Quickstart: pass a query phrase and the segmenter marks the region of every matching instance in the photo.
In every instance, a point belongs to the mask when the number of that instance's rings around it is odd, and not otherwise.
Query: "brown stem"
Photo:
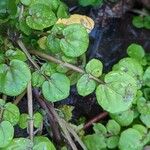
[[[43,109],[45,110],[48,116],[48,119],[51,126],[53,135],[54,137],[54,141],[59,144],[60,142],[61,144],[61,138],[60,133],[57,122],[56,121],[54,117],[51,113],[43,100],[43,99],[40,98],[39,91],[36,89],[34,89],[33,92],[34,96]]]
[[[108,115],[108,112],[105,112],[101,113],[93,118],[84,125],[83,129],[86,129],[93,125],[93,123],[97,122],[104,118]]]
[[[28,113],[30,118],[28,123],[29,125],[28,124],[29,130],[29,135],[31,140],[33,141],[34,131],[33,122],[34,124],[33,115],[33,106],[32,91],[31,82],[28,83],[27,91],[28,105]]]
[[[29,60],[37,70],[38,68],[39,70],[39,66],[32,60],[32,58],[29,53],[25,46],[21,40],[18,40],[17,43],[22,50],[26,55]]]
[[[32,54],[39,56],[42,58],[47,59],[45,60],[51,61],[57,64],[59,64],[70,69],[82,74],[83,74],[87,73],[82,69],[78,67],[73,65],[66,62],[64,62],[53,57],[54,56],[48,55],[39,51],[34,50],[30,50],[29,53]],[[98,82],[99,83],[104,84],[104,81],[101,80],[91,75],[90,74],[90,78]]]

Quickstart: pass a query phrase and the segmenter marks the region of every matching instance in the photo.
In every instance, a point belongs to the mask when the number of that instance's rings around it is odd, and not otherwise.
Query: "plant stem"
[[[19,96],[17,96],[13,103],[16,105],[20,102],[26,93],[28,91],[24,90]]]
[[[27,91],[28,105],[28,113],[30,118],[28,123],[29,131],[29,135],[31,140],[33,141],[34,131],[34,127],[33,126],[34,122],[33,117],[33,104],[32,93],[31,80],[28,84]]]
[[[60,132],[58,128],[58,126],[54,117],[49,110],[45,103],[40,97],[39,93],[37,89],[35,89],[34,88],[33,93],[36,99],[41,106],[45,111],[47,114],[48,118],[52,131],[55,142],[59,144],[60,142],[61,144],[61,139]]]
[[[26,48],[21,40],[18,40],[17,43],[22,50],[26,55],[29,60],[33,65],[35,68],[39,70],[39,66],[33,61],[31,56]]]
[[[108,115],[108,112],[105,112],[101,113],[93,118],[84,125],[83,129],[86,129],[93,125],[93,123],[97,122],[104,118]]]
[[[57,64],[59,64],[70,69],[82,74],[83,74],[87,73],[82,69],[78,67],[68,63],[66,62],[62,62],[64,61],[59,60],[54,57],[50,55],[48,55],[39,51],[34,50],[30,50],[32,51],[29,51],[29,53],[39,56],[49,61],[51,61]],[[101,80],[91,75],[90,74],[90,78],[96,81],[101,84],[104,84],[104,81]]]

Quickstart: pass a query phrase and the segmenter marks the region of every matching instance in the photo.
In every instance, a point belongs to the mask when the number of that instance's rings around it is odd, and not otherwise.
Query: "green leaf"
[[[47,137],[41,136],[38,136],[34,137],[34,145],[33,150],[44,150],[42,149],[47,150],[56,150],[55,146],[53,144]]]
[[[43,30],[43,29],[51,26],[55,24],[56,20],[56,17],[54,13],[53,14],[53,10],[52,12],[49,7],[43,4],[34,4],[36,5],[32,5],[29,10],[29,14],[31,15],[27,16],[26,21],[27,25],[31,28],[37,30]]]
[[[60,18],[67,18],[68,16],[68,11],[69,13],[67,5],[65,5],[65,4],[61,2],[58,8],[57,13],[57,17]]]
[[[107,148],[106,147],[106,142],[104,136],[99,134],[91,134],[93,135],[88,135],[83,138],[83,140],[88,150],[99,150]]]
[[[144,84],[150,87],[150,66],[149,66],[144,73],[143,78]]]
[[[31,5],[38,4],[43,4],[49,7],[54,11],[56,11],[57,10],[60,3],[60,0],[30,0],[32,1],[31,4]]]
[[[150,16],[145,16],[144,19],[144,26],[146,29],[150,29]]]
[[[140,119],[143,123],[145,126],[146,124],[146,127],[150,128],[150,114],[141,114]]]
[[[107,130],[104,125],[100,123],[96,123],[95,125],[94,123],[93,129],[96,134],[100,134],[105,135],[107,134]]]
[[[128,129],[122,132],[120,137],[119,144],[119,148],[122,150],[142,150],[143,148],[142,141],[141,143],[142,139],[142,135],[137,130],[130,128],[128,128]]]
[[[75,107],[68,105],[70,106],[66,105],[63,105],[59,106],[60,113],[58,114],[67,121],[70,121],[72,118],[72,112],[74,108]]]
[[[9,60],[18,59],[16,60],[26,61],[27,60],[26,56],[22,51],[18,49],[16,50],[14,50],[10,49],[6,51],[5,55]]]
[[[57,65],[53,63],[49,62],[48,63],[44,63],[41,68],[42,75],[43,74],[47,76],[50,76],[55,73],[56,73],[56,69]]]
[[[139,28],[143,28],[144,26],[144,21],[143,17],[139,16],[134,16],[133,21],[132,19],[132,23],[135,27]]]
[[[106,141],[107,146],[109,149],[113,149],[117,148],[119,141],[119,136],[110,136],[112,137],[108,137]]]
[[[72,72],[71,75],[68,76],[69,80],[70,78],[70,83],[71,85],[75,85],[80,78],[81,76],[81,74],[77,72]]]
[[[101,63],[102,62],[97,59],[93,59],[91,60],[87,63],[86,68],[85,68],[87,73],[92,75],[96,77],[100,77],[102,74],[103,64]]]
[[[140,124],[135,124],[135,126],[134,124],[132,128],[135,129],[140,132],[143,137],[147,134],[147,128],[144,126]]]
[[[29,115],[24,113],[20,115],[20,118],[18,124],[21,129],[23,129],[27,128],[28,124],[28,121]]]
[[[36,71],[32,73],[32,75],[31,82],[33,87],[41,87],[45,80],[45,78],[41,73],[40,71]]]
[[[102,5],[103,1],[104,0],[79,0],[79,4],[83,6],[93,5],[92,6]]]
[[[6,147],[11,141],[13,139],[14,133],[14,129],[10,122],[6,121],[2,121],[0,124],[0,148]]]
[[[23,5],[28,6],[30,5],[31,1],[32,0],[20,0]]]
[[[32,141],[27,138],[14,138],[8,146],[3,149],[4,150],[31,150],[33,146],[33,145]]]
[[[43,121],[43,116],[38,112],[36,112],[33,117],[34,119],[34,127],[36,128],[40,128]]]
[[[144,88],[143,90],[144,96],[148,101],[150,98],[150,88]]]
[[[25,34],[29,36],[32,32],[32,30],[27,24],[25,19],[21,19],[19,22],[19,24],[18,28]]]
[[[143,59],[142,58],[145,56],[145,52],[142,46],[138,44],[134,43],[132,44],[127,48],[127,52],[130,57],[134,58],[139,61]]]
[[[100,106],[102,106],[103,109],[111,113],[118,113],[122,111],[124,111],[130,108],[131,106],[137,91],[136,84],[135,80],[129,75],[128,74],[121,71],[111,71],[113,72],[109,72],[105,77],[105,84],[101,84],[97,87],[96,92],[96,94],[97,100]]]
[[[77,24],[70,24],[72,25],[68,25],[63,31],[63,36],[65,37],[60,40],[60,45],[61,49],[64,53],[67,56],[72,57],[76,57],[80,56],[85,53],[88,47],[89,41],[88,34],[86,30],[83,25]]]
[[[16,125],[18,123],[20,115],[19,108],[15,105],[9,102],[10,103],[6,103],[4,107],[3,118],[5,121],[9,121],[12,125]]]
[[[120,132],[121,128],[119,124],[114,120],[109,120],[107,124],[106,125],[107,131],[112,135],[118,135]]]
[[[140,89],[142,85],[143,69],[140,63],[136,60],[132,58],[124,58],[120,60],[118,64],[113,67],[113,70],[117,71],[118,70],[125,71],[123,72],[127,73],[134,78],[137,83],[137,88]]]
[[[45,81],[42,86],[42,92],[46,100],[47,99],[49,101],[54,102],[59,101],[68,97],[69,96],[70,88],[70,82],[68,78],[69,77],[67,77],[64,75],[59,73],[56,73],[52,74],[52,75],[49,81]]]
[[[47,37],[47,44],[46,42],[48,49],[49,47],[50,52],[55,53],[53,54],[58,53],[60,52],[60,39],[55,37],[51,34]]]
[[[110,115],[112,119],[113,119],[121,125],[119,126],[128,126],[133,122],[134,118],[134,112],[133,111],[129,109],[129,110],[124,111],[119,113],[111,114]]]
[[[141,97],[137,99],[137,107],[138,111],[142,114],[150,114],[150,102],[145,99],[144,97]]]
[[[94,80],[89,78],[91,77],[87,74],[82,75],[84,76],[80,76],[82,77],[78,80],[77,85],[77,90],[79,94],[79,95],[84,96],[86,96],[90,94],[95,90],[96,86],[96,84]]]
[[[24,91],[27,86],[27,85],[31,78],[31,74],[29,69],[26,63],[23,62],[19,60],[15,60],[15,59],[11,61],[9,65],[3,64],[0,65],[0,91],[5,94],[11,96],[16,96],[20,94]]]

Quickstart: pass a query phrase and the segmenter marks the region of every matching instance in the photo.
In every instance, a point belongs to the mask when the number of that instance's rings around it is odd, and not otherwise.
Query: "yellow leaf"
[[[82,24],[87,30],[87,31],[89,34],[94,27],[94,21],[89,17],[84,15],[74,14],[72,15],[68,18],[60,19],[62,18],[58,19],[57,24],[61,24],[68,25],[76,23]]]

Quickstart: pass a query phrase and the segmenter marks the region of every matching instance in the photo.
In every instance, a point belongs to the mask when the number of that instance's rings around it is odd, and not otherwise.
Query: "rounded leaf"
[[[86,96],[90,94],[95,90],[96,86],[96,84],[94,80],[89,78],[89,75],[87,74],[85,74],[82,76],[81,77],[78,81],[77,84],[77,90],[79,94],[79,95],[84,96]]]
[[[107,130],[104,125],[100,123],[96,123],[96,125],[95,123],[93,129],[95,133],[100,134],[106,135],[107,134]]]
[[[51,26],[55,24],[56,20],[56,17],[52,10],[49,10],[51,9],[47,6],[43,4],[35,4],[31,6],[29,10],[29,16],[27,16],[26,21],[27,25],[31,28],[37,30],[43,30],[43,29]]]
[[[118,113],[112,114],[110,114],[111,118],[113,119],[121,125],[119,126],[128,126],[133,122],[134,118],[134,112],[133,111],[129,109],[129,110]]]
[[[150,114],[144,114],[146,115],[142,114],[141,113],[140,120],[144,123],[142,124],[146,125],[146,127],[150,128]]]
[[[33,117],[34,119],[34,126],[35,128],[39,128],[41,125],[43,121],[43,116],[38,112],[36,112]]]
[[[118,135],[120,132],[121,128],[119,124],[114,120],[109,120],[107,124],[106,125],[107,131],[112,135]]]
[[[18,59],[16,60],[26,61],[27,60],[26,56],[22,51],[17,49],[18,50],[14,50],[10,49],[11,50],[7,50],[5,54],[6,57],[10,59],[8,60]]]
[[[45,80],[45,77],[40,73],[42,72],[36,71],[32,73],[32,75],[31,82],[33,87],[41,87]]]
[[[128,74],[121,71],[112,71],[105,76],[105,84],[101,84],[97,87],[96,92],[96,94],[97,100],[100,106],[102,106],[103,109],[111,113],[118,113],[122,111],[124,111],[130,108],[134,99],[136,95],[137,89],[135,80],[129,75]]]
[[[97,150],[106,149],[106,145],[105,138],[103,135],[99,134],[91,134],[93,135],[88,135],[83,138],[83,140],[88,150]]]
[[[146,127],[140,124],[135,124],[135,126],[134,124],[132,128],[135,129],[140,132],[143,137],[147,134],[147,130],[148,131]]]
[[[20,118],[18,124],[21,129],[24,129],[28,127],[28,121],[29,115],[24,113],[20,115]]]
[[[6,121],[2,121],[0,124],[0,148],[6,147],[11,141],[13,139],[14,133],[14,129],[10,122]]]
[[[31,74],[29,68],[26,63],[23,62],[15,59],[10,62],[9,66],[5,64],[1,64],[0,67],[0,92],[1,92],[7,95],[12,96],[16,96],[20,94],[24,91],[27,86],[27,85],[31,78]]]
[[[120,60],[118,64],[116,64],[113,68],[113,70],[117,71],[119,70],[124,72],[128,74],[134,78],[136,80],[137,88],[140,89],[142,85],[143,70],[142,66],[136,59],[132,58],[124,58]]]
[[[130,57],[134,58],[139,61],[140,60],[145,56],[145,52],[142,46],[138,44],[134,43],[132,44],[127,48],[127,52]]]
[[[78,24],[71,24],[73,25],[68,25],[63,31],[63,36],[65,37],[60,40],[60,45],[61,49],[64,53],[67,56],[74,57],[78,57],[85,53],[88,47],[89,41],[89,39],[88,34],[86,30],[82,25]]]
[[[128,128],[128,129],[122,132],[120,137],[119,144],[119,148],[122,150],[142,150],[143,148],[142,141],[141,143],[142,139],[142,135],[137,130],[130,128]]]
[[[18,123],[20,115],[19,108],[15,105],[9,102],[10,103],[5,104],[4,109],[3,115],[3,119],[10,122],[12,125],[16,125]]]
[[[41,136],[38,136],[34,137],[34,145],[33,150],[44,150],[42,149],[51,150],[56,150],[55,146],[53,144],[47,137]]]
[[[113,149],[117,147],[118,145],[119,140],[119,136],[110,136],[112,137],[108,137],[106,141],[107,146],[109,149]]]
[[[69,77],[67,77],[64,75],[59,73],[56,73],[52,74],[52,75],[49,81],[45,81],[42,86],[42,92],[46,100],[53,102],[59,101],[68,97],[69,96],[70,88],[70,82],[68,78]]]
[[[8,146],[3,149],[4,150],[31,150],[33,146],[33,145],[32,141],[27,138],[14,138]]]
[[[144,73],[143,78],[144,84],[150,87],[150,67],[148,67]]]
[[[87,63],[86,68],[85,67],[87,73],[92,75],[96,77],[100,77],[102,73],[103,66],[100,60],[96,59],[93,59],[91,60]]]

